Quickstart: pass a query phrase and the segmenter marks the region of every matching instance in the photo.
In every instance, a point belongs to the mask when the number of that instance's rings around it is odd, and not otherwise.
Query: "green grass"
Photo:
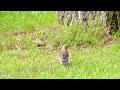
[[[99,48],[88,48],[89,46],[93,46],[102,45],[106,38],[103,36],[104,32],[104,30],[99,30],[98,25],[99,27],[99,20],[96,24],[96,28],[92,22],[89,22],[87,27],[85,23],[81,23],[80,25],[74,24],[73,24],[69,26],[63,25],[59,25],[57,21],[56,12],[52,11],[37,11],[29,11],[19,12],[21,11],[15,12],[7,12],[5,13],[1,11],[0,14],[0,68],[0,78],[13,78],[18,79],[25,78],[43,78],[41,79],[48,78],[52,78],[50,79],[58,78],[56,79],[67,78],[69,79],[74,78],[82,79],[111,78],[120,78],[120,60],[119,56],[120,52],[120,47],[119,42],[115,42],[112,43],[110,47],[103,47],[103,46]],[[57,59],[57,51],[56,47],[59,46],[64,45],[62,44],[66,44],[70,45],[69,51],[70,57],[68,66],[66,67],[60,65]],[[48,50],[45,50],[45,47],[39,48],[37,48],[35,42],[34,44],[35,39],[41,39],[48,43],[46,44],[55,48],[56,49],[52,51]],[[119,41],[118,35],[113,37],[112,37],[114,41],[117,37],[117,40]],[[78,46],[80,45],[84,45],[84,47]]]
[[[11,51],[5,51],[0,54],[0,68],[1,78],[24,78],[29,78],[46,79],[44,78],[50,79],[48,78],[52,79],[56,78],[57,79],[69,79],[73,78],[78,79],[104,79],[111,78],[111,79],[115,78],[119,79],[120,77],[120,60],[119,56],[120,52],[120,45],[116,43],[117,44],[113,44],[109,47],[97,48],[86,49],[81,51],[76,49],[76,50],[69,50],[70,57],[68,66],[66,67],[60,65],[57,59],[56,54],[58,52],[54,51],[48,51],[36,49],[32,49],[19,51],[15,50]],[[7,72],[9,74],[2,74],[3,72]]]
[[[55,21],[55,18],[52,17],[56,17],[55,16],[54,12],[48,12],[42,11],[44,12],[36,11],[31,11],[33,12],[29,11],[22,11],[24,12],[16,11],[12,11],[14,12],[9,11],[5,13],[1,12],[0,13],[2,13],[0,24],[0,30],[5,32],[6,31],[12,30],[13,31],[24,30],[28,30],[32,28],[38,28],[45,25],[48,25],[53,24],[51,23]]]
[[[52,46],[58,46],[58,44],[62,45],[67,43],[67,44],[71,45],[75,45],[83,43],[86,45],[96,45],[94,44],[101,45],[104,39],[99,34],[100,30],[97,30],[100,28],[95,28],[94,25],[89,22],[87,27],[85,23],[81,23],[79,26],[77,23],[70,25],[72,26],[67,26],[59,25],[57,21],[57,16],[55,11],[26,11],[22,12],[18,11],[12,11],[14,12],[9,11],[5,13],[4,14],[1,10],[0,29],[0,43],[3,47],[5,51],[6,50],[13,48],[18,48],[16,47],[23,48],[30,48],[34,47],[34,43],[33,42],[36,38],[44,40],[47,43]],[[96,25],[98,25],[98,21],[97,20]],[[97,35],[93,34],[95,33],[99,33]],[[104,33],[103,29],[102,31],[101,29],[102,33]]]

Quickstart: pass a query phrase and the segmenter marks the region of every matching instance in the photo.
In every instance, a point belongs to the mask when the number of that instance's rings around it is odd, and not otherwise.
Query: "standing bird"
[[[62,48],[58,53],[58,59],[60,63],[61,64],[65,66],[66,66],[68,62],[69,56],[67,49],[67,45],[63,45]]]

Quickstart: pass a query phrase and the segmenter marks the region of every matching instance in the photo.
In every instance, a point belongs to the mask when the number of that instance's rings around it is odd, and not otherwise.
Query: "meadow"
[[[60,25],[57,21],[57,16],[55,11],[14,11],[2,12],[1,10],[0,15],[0,69],[0,78],[3,79],[119,79],[120,77],[120,60],[119,56],[120,52],[120,39],[117,35],[111,36],[109,36],[113,39],[111,40],[110,41],[107,35],[105,35],[105,30],[99,30],[99,21],[95,24],[91,22],[88,23],[89,27],[84,23],[79,24],[75,23],[69,26],[64,25]],[[65,44],[69,45],[68,49],[70,57],[69,62],[69,64],[65,67],[59,64],[57,57],[57,53],[60,48]],[[37,46],[35,42],[36,39],[39,39],[45,41],[46,45],[47,46],[37,47]]]

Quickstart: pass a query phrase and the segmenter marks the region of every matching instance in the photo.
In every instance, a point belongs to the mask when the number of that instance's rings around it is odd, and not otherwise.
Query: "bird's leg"
[[[63,64],[65,67],[67,65],[67,61],[64,61]]]

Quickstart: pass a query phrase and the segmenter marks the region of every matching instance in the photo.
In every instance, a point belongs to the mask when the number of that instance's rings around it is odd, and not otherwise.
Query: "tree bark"
[[[119,22],[120,12],[118,11],[107,11],[106,14],[107,17],[106,24],[109,31],[109,34],[112,34],[117,32],[118,30],[119,32]]]

